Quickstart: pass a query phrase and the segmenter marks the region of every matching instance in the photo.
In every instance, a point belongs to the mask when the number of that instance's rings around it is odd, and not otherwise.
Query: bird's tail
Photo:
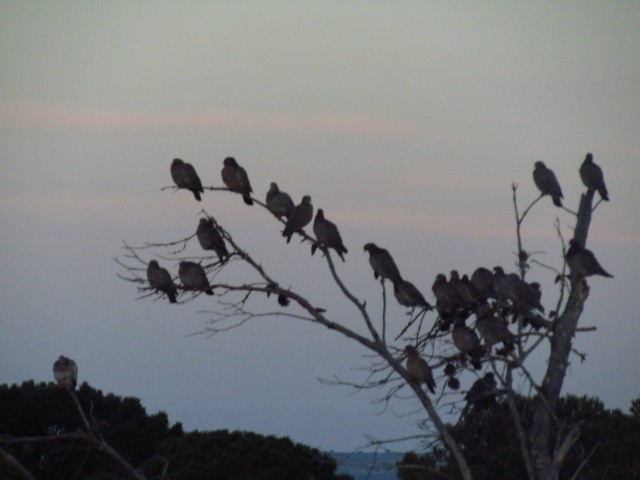
[[[197,190],[193,190],[194,197],[195,197],[197,201],[201,201],[201,199],[200,192]]]
[[[560,197],[558,196],[553,196],[552,198],[553,202],[556,207],[562,207],[562,203]]]
[[[245,204],[251,206],[253,205],[253,201],[249,195],[243,195],[243,199]]]
[[[166,293],[169,299],[170,303],[174,304],[177,303],[176,292],[170,291]]]

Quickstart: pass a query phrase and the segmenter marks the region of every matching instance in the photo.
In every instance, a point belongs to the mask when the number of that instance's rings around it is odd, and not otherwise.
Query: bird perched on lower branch
[[[412,383],[419,385],[423,383],[425,384],[431,393],[435,393],[436,384],[433,375],[432,371],[428,364],[424,359],[420,357],[416,348],[408,344],[404,349],[407,355],[406,369]]]

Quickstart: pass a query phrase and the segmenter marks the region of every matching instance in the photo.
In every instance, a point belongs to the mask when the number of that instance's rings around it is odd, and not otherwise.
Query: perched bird
[[[393,258],[387,250],[379,247],[373,243],[368,243],[364,245],[363,250],[369,252],[369,261],[374,273],[374,278],[389,279],[394,285],[402,280],[400,273],[393,259]]]
[[[409,345],[404,348],[407,355],[406,369],[412,383],[418,384],[419,385],[423,383],[427,386],[430,391],[435,394],[435,389],[436,385],[432,371],[427,362],[419,356],[419,354],[415,347]]]
[[[218,257],[219,261],[223,264],[230,256],[226,247],[224,240],[216,228],[214,222],[214,218],[201,218],[198,225],[196,233],[199,243],[204,250],[214,250]]]
[[[497,393],[497,383],[494,374],[489,372],[484,375],[484,377],[476,380],[468,391],[465,396],[465,400],[467,400],[468,404],[478,407],[484,407],[492,405],[496,403],[495,397]]]
[[[513,288],[513,294],[515,299],[515,303],[521,311],[527,311],[536,309],[542,312],[545,311],[541,303],[541,291],[540,286],[536,281],[530,284],[524,281],[519,281]]]
[[[64,389],[74,391],[77,384],[77,379],[78,369],[76,364],[73,360],[62,355],[53,363],[53,375],[58,385]]]
[[[344,262],[345,260],[343,254],[348,253],[347,249],[343,244],[341,237],[336,225],[330,221],[325,219],[323,209],[318,209],[314,221],[313,230],[319,245],[320,245],[326,248],[333,248]]]
[[[477,305],[481,297],[477,290],[475,286],[470,280],[465,273],[458,282],[456,286],[458,292],[464,303],[464,304],[474,306],[472,305]]]
[[[418,307],[422,307],[428,310],[433,308],[426,300],[419,290],[410,282],[402,279],[394,283],[394,294],[399,304],[403,306],[411,308]]]
[[[271,182],[269,190],[266,195],[266,205],[270,212],[278,218],[285,217],[289,217],[294,207],[294,204],[290,196],[286,193],[279,190],[278,186],[275,182]]]
[[[448,282],[445,275],[441,273],[437,274],[434,282],[432,286],[432,291],[444,310],[453,310],[457,307],[461,306],[464,303],[454,284]]]
[[[281,235],[287,238],[287,243],[289,243],[293,234],[299,231],[312,221],[313,217],[313,207],[311,203],[311,196],[305,195],[299,205],[295,206],[287,220],[285,227]]]
[[[563,196],[559,183],[553,171],[546,167],[544,163],[536,160],[533,175],[534,183],[541,192],[542,195],[551,195],[554,204],[558,207],[562,207],[561,199]]]
[[[570,239],[570,246],[565,256],[566,261],[572,276],[585,276],[599,275],[612,278],[614,277],[604,270],[590,250],[584,248],[580,245],[579,241],[575,239]]]
[[[505,301],[509,300],[515,303],[516,301],[515,291],[516,287],[521,281],[520,277],[514,273],[505,274],[503,268],[497,265],[494,269],[494,287],[499,300]]]
[[[173,282],[171,276],[167,270],[159,266],[159,263],[155,260],[151,260],[148,265],[147,272],[147,278],[151,287],[164,293],[168,296],[170,303],[176,303],[177,287]]]
[[[201,181],[192,165],[183,161],[183,160],[177,158],[173,160],[170,168],[172,179],[178,187],[190,190],[195,195],[196,200],[201,201],[200,193],[204,192]]]
[[[476,322],[476,326],[485,343],[485,349],[487,353],[490,353],[493,346],[498,343],[502,342],[507,352],[512,350],[515,337],[504,323],[493,314],[490,307],[484,306],[480,308]]]
[[[465,325],[463,320],[456,319],[453,323],[452,335],[453,343],[458,350],[471,358],[474,368],[479,369],[481,366],[480,361],[483,351],[478,337],[475,331]]]
[[[253,191],[250,184],[248,176],[244,168],[241,167],[233,157],[226,157],[223,162],[224,166],[221,172],[222,179],[225,185],[232,191],[241,194],[246,205],[254,205],[250,195]]]
[[[488,269],[483,267],[479,267],[473,272],[471,279],[472,284],[475,286],[476,290],[481,298],[487,298],[495,296],[495,290],[493,278],[493,273]]]
[[[181,261],[179,267],[179,276],[185,289],[203,291],[208,295],[214,295],[213,290],[211,287],[203,267],[198,263],[187,261]]]
[[[600,167],[593,162],[593,157],[591,153],[588,153],[584,161],[579,170],[580,176],[583,183],[589,190],[596,190],[604,201],[609,201],[607,189],[604,180],[603,173]]]

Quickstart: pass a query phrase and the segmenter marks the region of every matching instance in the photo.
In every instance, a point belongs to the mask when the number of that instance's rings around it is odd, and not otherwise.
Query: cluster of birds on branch
[[[538,282],[527,283],[516,273],[505,273],[503,267],[497,266],[492,271],[480,266],[470,277],[466,275],[460,276],[456,270],[451,271],[449,280],[441,273],[437,275],[432,287],[439,316],[439,328],[447,332],[452,325],[451,334],[452,342],[459,352],[458,360],[464,363],[469,360],[476,370],[481,368],[481,358],[491,353],[494,345],[503,345],[496,353],[507,356],[519,340],[509,329],[509,316],[512,324],[520,320],[523,326],[529,325],[535,329],[552,325],[542,315],[545,311],[541,301],[542,293]],[[433,308],[413,284],[403,279],[389,251],[369,242],[364,248],[369,254],[375,278],[388,279],[393,283],[395,296],[400,304],[409,307]],[[575,279],[595,275],[612,277],[599,263],[592,252],[584,247],[576,238],[570,240],[565,257],[571,276]],[[406,368],[410,381],[418,385],[425,384],[428,390],[434,393],[436,384],[432,370],[426,360],[421,358],[415,346],[407,345],[404,350],[407,356]],[[481,407],[495,403],[495,396],[499,392],[494,374],[489,372],[476,380],[465,396],[469,405]],[[550,195],[555,206],[561,207],[563,194],[555,173],[539,161],[534,164],[533,179],[542,196]],[[589,152],[579,170],[581,180],[588,190],[598,192],[602,200],[609,201],[608,193],[601,168],[593,162],[593,155]],[[457,368],[451,363],[446,363],[445,370],[449,388],[457,390],[461,384],[455,375]],[[465,321],[475,314],[475,329],[468,327]]]
[[[310,195],[304,195],[297,206],[287,193],[280,191],[276,183],[272,182],[266,194],[266,206],[271,213],[286,224],[281,234],[289,242],[295,233],[305,234],[303,230],[313,219],[313,231],[316,237],[311,249],[313,255],[318,247],[325,251],[331,247],[345,262],[344,254],[348,253],[336,225],[325,218],[323,209],[317,209],[314,219]],[[242,195],[244,203],[250,206],[254,204],[251,194],[253,190],[246,170],[232,157],[226,157],[223,162],[221,176],[224,184],[231,191]],[[196,233],[197,238],[203,250],[210,250],[215,252],[220,263],[224,264],[230,257],[224,240],[218,229],[214,218],[200,218]],[[214,294],[204,269],[198,262],[180,261],[178,274],[183,290],[202,291],[209,295]],[[174,159],[170,168],[172,179],[178,188],[190,190],[199,202],[204,188],[194,167],[180,159]],[[177,303],[178,288],[174,283],[169,272],[153,259],[148,263],[147,278],[151,288],[166,294],[171,303]],[[287,299],[280,295],[277,300],[283,305],[288,304]]]
[[[551,323],[542,316],[545,311],[541,301],[542,292],[538,283],[528,283],[515,273],[506,273],[500,265],[490,269],[479,267],[470,276],[451,270],[449,280],[442,272],[436,275],[432,288],[435,299],[435,307],[430,304],[415,285],[402,277],[394,260],[389,252],[373,243],[366,243],[363,250],[369,253],[369,261],[376,279],[391,281],[395,298],[401,306],[422,311],[436,309],[439,315],[437,325],[441,331],[447,332],[451,329],[452,342],[459,352],[457,359],[465,366],[468,360],[476,369],[481,368],[481,358],[492,353],[493,346],[503,345],[496,353],[507,356],[519,340],[509,329],[509,317],[512,324],[520,320],[523,326],[529,325],[536,330]],[[297,206],[291,197],[272,182],[266,194],[265,205],[270,212],[285,224],[282,236],[289,242],[294,234],[298,233],[308,239],[303,230],[313,219],[312,255],[318,247],[326,252],[332,248],[344,262],[347,251],[336,225],[325,218],[323,210],[318,208],[314,219],[310,195],[304,195]],[[578,240],[572,239],[565,258],[572,277],[583,277],[597,275],[612,277],[600,265],[591,251],[586,249]],[[253,206],[252,189],[247,172],[232,156],[223,160],[221,175],[224,184],[231,191],[241,195],[245,204]],[[213,218],[201,218],[196,232],[201,248],[215,251],[221,265],[231,257]],[[435,381],[432,370],[413,344],[403,349],[407,356],[406,368],[410,380],[414,383],[426,385],[430,392],[435,393]],[[172,178],[178,188],[190,190],[199,202],[204,189],[193,166],[179,159],[174,159],[170,169]],[[201,291],[213,295],[205,270],[197,262],[181,261],[178,273],[184,290]],[[542,196],[549,195],[556,206],[561,207],[563,194],[554,172],[538,160],[534,166],[533,179]],[[147,276],[150,287],[166,294],[172,304],[177,302],[177,288],[168,271],[153,260],[148,263]],[[601,168],[593,162],[593,156],[589,152],[579,170],[582,181],[589,190],[597,191],[603,200],[609,200]],[[480,404],[486,400],[487,392],[495,392],[496,383],[493,374],[489,373],[477,380],[467,393],[467,401]],[[449,362],[445,369],[450,389],[459,389],[459,381],[455,376],[456,368]],[[465,323],[475,315],[474,329]],[[286,305],[286,298],[279,303]]]

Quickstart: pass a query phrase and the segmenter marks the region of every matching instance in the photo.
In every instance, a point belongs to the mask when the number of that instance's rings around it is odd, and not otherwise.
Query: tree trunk
[[[583,307],[589,293],[589,288],[584,278],[571,278],[571,292],[563,312],[555,321],[551,341],[551,349],[546,373],[541,386],[541,391],[544,398],[536,398],[532,422],[529,432],[530,452],[538,480],[557,480],[562,463],[570,447],[577,438],[578,432],[576,428],[571,428],[569,433],[564,433],[558,424],[555,412],[566,373],[572,348],[572,342]],[[590,223],[594,191],[589,191],[581,198],[574,238],[585,246]]]

